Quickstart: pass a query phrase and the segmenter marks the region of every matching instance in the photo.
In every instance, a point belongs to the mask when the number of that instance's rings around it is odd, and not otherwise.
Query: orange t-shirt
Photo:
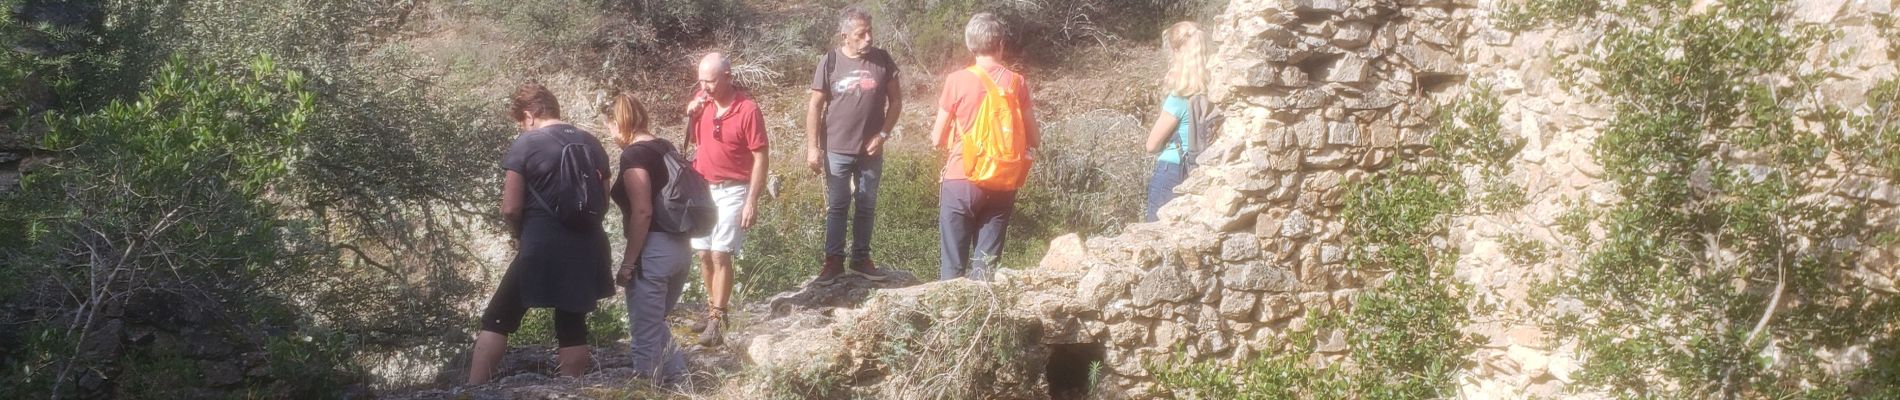
[[[960,69],[945,76],[942,94],[938,103],[940,110],[950,113],[953,123],[941,140],[946,146],[948,155],[942,171],[942,180],[961,180],[966,179],[962,164],[960,138],[970,125],[982,102],[986,88],[980,77],[966,69]],[[1004,66],[985,69],[999,87],[1004,87],[1015,96],[1025,118],[1033,118],[1033,104],[1030,100],[1030,90],[1025,78]],[[1036,129],[1031,129],[1027,139],[1033,149],[1039,143]]]

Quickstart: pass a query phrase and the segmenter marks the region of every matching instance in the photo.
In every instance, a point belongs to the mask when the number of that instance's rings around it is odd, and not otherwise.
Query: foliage
[[[1601,49],[1580,65],[1594,71],[1599,97],[1617,106],[1608,127],[1593,149],[1622,200],[1604,210],[1566,215],[1566,232],[1589,246],[1578,275],[1558,281],[1556,295],[1581,301],[1590,315],[1552,315],[1551,326],[1563,337],[1579,341],[1588,361],[1578,375],[1579,385],[1634,397],[1826,397],[1843,395],[1844,386],[1868,393],[1891,392],[1892,381],[1867,380],[1890,369],[1883,367],[1844,376],[1825,373],[1814,351],[1857,345],[1892,345],[1890,316],[1896,306],[1893,297],[1876,295],[1843,274],[1858,261],[1862,247],[1835,244],[1863,239],[1891,221],[1869,221],[1865,202],[1838,202],[1812,194],[1830,190],[1822,179],[1867,164],[1879,170],[1893,136],[1863,118],[1843,121],[1839,112],[1810,97],[1818,77],[1794,73],[1802,52],[1822,32],[1782,29],[1786,3],[1761,0],[1723,3],[1698,14],[1680,2],[1639,2],[1601,9],[1623,22],[1606,25]],[[1593,218],[1605,232],[1599,242],[1577,232]],[[1830,156],[1848,160],[1839,167],[1823,161]],[[1839,126],[1865,129],[1852,136]],[[1870,350],[1891,355],[1891,347]]]
[[[1602,7],[1599,0],[1537,0],[1520,3],[1516,2],[1499,2],[1496,18],[1498,27],[1510,31],[1519,32],[1548,24],[1568,24],[1581,23],[1594,16]]]
[[[0,219],[7,221],[5,236],[26,238],[4,253],[11,265],[36,266],[36,275],[50,278],[57,285],[40,284],[12,299],[18,304],[43,310],[64,310],[17,322],[59,329],[51,334],[80,339],[104,325],[105,312],[159,293],[187,291],[204,296],[180,307],[201,307],[230,299],[246,299],[223,312],[245,314],[247,309],[266,309],[285,301],[274,290],[307,282],[311,265],[295,251],[302,226],[276,216],[278,207],[271,200],[303,153],[293,144],[306,132],[315,103],[301,73],[279,69],[269,56],[260,56],[240,70],[220,71],[210,65],[174,60],[156,73],[153,85],[131,101],[115,101],[93,114],[54,118],[41,146],[63,152],[69,157],[27,176],[18,194],[0,200]],[[25,348],[16,350],[32,361],[39,352],[62,355],[48,364],[9,366],[10,381],[51,383],[27,389],[57,392],[84,373],[112,361],[68,354],[71,348]],[[326,387],[331,378],[280,382],[284,390]],[[240,331],[266,328],[239,325]],[[348,371],[348,366],[337,366],[332,371]],[[269,329],[299,329],[294,325]]]
[[[995,393],[1027,393],[1026,388],[998,388],[1003,385],[1035,386],[1036,382],[1013,382],[1002,378],[1013,376],[1036,376],[1044,365],[1027,365],[1015,358],[1037,345],[1039,324],[1031,318],[1012,314],[1019,289],[1006,286],[993,286],[965,281],[958,284],[932,287],[913,301],[894,300],[867,309],[877,313],[842,332],[848,343],[866,344],[860,354],[876,354],[882,370],[888,371],[880,395],[898,398],[970,398],[993,397]]]
[[[1340,214],[1351,237],[1349,268],[1385,276],[1383,281],[1358,295],[1350,312],[1309,313],[1307,327],[1286,333],[1287,350],[1263,355],[1230,369],[1210,362],[1181,365],[1166,363],[1149,367],[1168,394],[1201,398],[1355,398],[1382,399],[1453,398],[1457,374],[1478,342],[1460,331],[1472,314],[1466,305],[1470,289],[1451,275],[1458,253],[1440,242],[1452,217],[1466,211],[1467,187],[1455,171],[1468,170],[1491,174],[1509,172],[1505,162],[1515,150],[1500,139],[1497,109],[1501,104],[1481,86],[1450,103],[1439,116],[1440,130],[1433,140],[1437,157],[1408,160],[1351,185]],[[1351,364],[1311,365],[1317,336],[1345,331]]]
[[[1036,265],[1050,240],[1063,234],[1108,235],[1123,224],[1138,220],[1143,204],[1145,182],[1136,177],[1144,177],[1152,161],[1137,151],[1140,123],[1133,117],[1109,111],[1098,111],[1044,122],[1044,141],[1028,184],[1019,194],[1001,264],[1008,269]],[[748,233],[747,248],[738,263],[736,301],[756,300],[797,287],[815,275],[823,252],[824,180],[808,173],[779,173],[779,195],[762,204],[759,225]],[[939,276],[938,202],[942,160],[927,150],[900,144],[886,154],[878,202],[873,257],[881,267],[907,271],[927,282]],[[690,296],[704,295],[696,289]]]
[[[1504,253],[1514,262],[1526,266],[1540,263],[1547,259],[1547,250],[1542,242],[1526,238],[1517,234],[1512,234],[1500,238],[1500,243],[1503,247]]]
[[[209,251],[249,255],[221,257],[270,267],[229,268],[230,262],[198,263],[177,272],[179,281],[194,282],[236,272],[252,284],[157,287],[283,310],[262,314],[232,309],[207,324],[245,329],[297,326],[322,339],[293,346],[268,345],[271,354],[287,351],[320,360],[288,365],[309,365],[314,376],[291,370],[272,372],[318,388],[337,389],[346,384],[319,378],[333,360],[346,363],[427,362],[449,358],[466,337],[444,334],[444,328],[466,326],[465,308],[481,288],[468,267],[481,264],[470,245],[493,233],[496,218],[475,208],[497,197],[492,162],[471,153],[500,153],[508,127],[492,115],[492,99],[465,102],[431,96],[432,78],[423,78],[413,54],[359,52],[409,20],[416,2],[112,2],[97,4],[106,20],[60,73],[78,89],[59,95],[72,106],[61,113],[75,116],[93,111],[91,104],[126,99],[95,117],[77,118],[49,134],[49,143],[76,139],[73,133],[101,129],[79,124],[108,120],[123,126],[156,125],[165,115],[136,107],[172,106],[136,100],[137,95],[207,107],[219,106],[217,97],[187,101],[202,94],[176,88],[173,79],[209,86],[229,79],[221,75],[197,76],[160,67],[169,58],[187,58],[218,69],[247,63],[254,54],[270,53],[275,70],[296,71],[299,93],[277,103],[297,105],[298,134],[289,139],[257,134],[255,127],[243,130],[247,141],[190,151],[228,150],[242,157],[244,176],[270,181],[266,186],[193,171],[205,185],[230,184],[244,189],[207,199],[177,197],[172,188],[148,195],[149,187],[177,177],[141,178],[167,169],[141,167],[141,162],[189,163],[191,168],[215,168],[185,151],[126,148],[90,143],[53,148],[61,167],[85,166],[106,182],[124,179],[138,195],[119,196],[107,204],[148,212],[164,206],[210,207],[232,217],[272,222],[257,228],[213,217],[183,225],[210,233],[239,235],[239,240],[198,242]],[[61,242],[42,222],[24,222],[0,237],[32,236],[34,240],[8,241],[3,254],[23,261]],[[30,192],[0,208],[0,218],[31,221],[34,216],[101,207],[82,202],[59,206]],[[179,117],[192,129],[225,130],[232,124],[252,124],[270,114],[231,109]],[[142,235],[102,226],[99,235]],[[297,273],[254,273],[254,269],[295,268]],[[59,179],[60,172],[35,173],[30,180]],[[175,140],[132,142],[183,147]],[[45,280],[19,280],[19,286],[44,285]],[[250,88],[244,96],[262,96],[270,92]],[[63,184],[27,182],[45,189]],[[285,304],[324,304],[308,309]],[[87,140],[116,137],[114,131]],[[409,365],[392,370],[419,371]]]
[[[958,0],[903,1],[875,0],[866,3],[866,8],[890,29],[884,46],[901,60],[909,60],[917,65],[917,70],[933,74],[946,72],[971,58],[963,40],[963,27],[976,12],[991,12],[1003,19],[1009,29],[1008,52],[1017,60],[1039,65],[1054,65],[1072,50],[1092,45],[1099,46],[1124,40],[1155,40],[1168,25],[1178,20],[1210,20],[1213,12],[1225,1],[1201,0],[1175,1],[1141,0],[1034,0],[1028,1]]]
[[[588,345],[600,347],[608,347],[621,340],[626,340],[628,335],[627,314],[624,297],[614,296],[600,301],[595,311],[588,313],[586,319],[588,334]],[[519,346],[540,344],[549,345],[558,344],[554,331],[552,309],[544,308],[535,308],[528,311],[524,316],[518,330],[508,337],[510,346]]]

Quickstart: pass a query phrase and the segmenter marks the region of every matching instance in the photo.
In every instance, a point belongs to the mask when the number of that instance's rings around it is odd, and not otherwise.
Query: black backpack
[[[605,216],[607,197],[599,166],[600,160],[596,160],[586,143],[567,142],[559,137],[566,130],[555,130],[547,133],[561,143],[560,158],[555,170],[543,179],[548,193],[544,194],[532,189],[528,190],[540,204],[568,228],[581,231],[600,230]]]
[[[641,143],[650,146],[664,146],[653,149],[661,155],[666,169],[667,183],[653,195],[653,221],[659,231],[684,234],[689,237],[700,237],[708,235],[716,222],[717,210],[712,198],[708,181],[691,167],[690,162],[674,148],[662,141],[655,140]]]
[[[1181,164],[1186,169],[1190,169],[1196,165],[1196,160],[1218,134],[1218,130],[1224,122],[1224,115],[1209,102],[1205,95],[1195,95],[1190,98],[1189,125],[1190,129],[1189,142],[1176,147],[1180,151]]]

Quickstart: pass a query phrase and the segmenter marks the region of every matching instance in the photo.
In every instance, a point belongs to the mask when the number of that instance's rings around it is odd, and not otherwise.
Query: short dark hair
[[[861,22],[868,26],[872,23],[872,15],[858,5],[852,5],[846,7],[840,11],[838,18],[838,33],[849,33],[852,22]]]
[[[511,97],[510,116],[514,121],[523,121],[527,119],[527,114],[531,112],[539,118],[554,119],[560,118],[560,109],[557,98],[545,86],[535,81],[530,81],[521,85]]]

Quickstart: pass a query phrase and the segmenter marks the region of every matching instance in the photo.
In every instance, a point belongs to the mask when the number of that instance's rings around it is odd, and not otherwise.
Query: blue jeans
[[[680,233],[650,232],[640,255],[640,267],[633,281],[626,287],[625,294],[631,338],[632,365],[637,375],[662,386],[670,386],[682,383],[687,372],[682,350],[675,344],[665,318],[678,302],[688,279],[692,253],[689,247],[689,239]]]
[[[847,212],[851,213],[849,220],[851,241],[849,257],[853,259],[869,258],[871,252],[870,245],[874,228],[878,188],[881,180],[882,156],[868,156],[827,152],[826,181],[826,210],[824,244],[824,253],[829,256],[846,257],[846,244]]]
[[[1182,183],[1187,175],[1187,170],[1179,164],[1162,161],[1157,161],[1148,186],[1148,195],[1144,222],[1153,222],[1158,220],[1157,213],[1160,208],[1176,196],[1174,188]]]
[[[947,280],[962,277],[985,281],[989,279],[989,274],[1002,254],[1005,234],[1018,192],[1012,191],[986,191],[965,180],[947,180],[940,184],[940,219],[941,257],[940,280]]]

